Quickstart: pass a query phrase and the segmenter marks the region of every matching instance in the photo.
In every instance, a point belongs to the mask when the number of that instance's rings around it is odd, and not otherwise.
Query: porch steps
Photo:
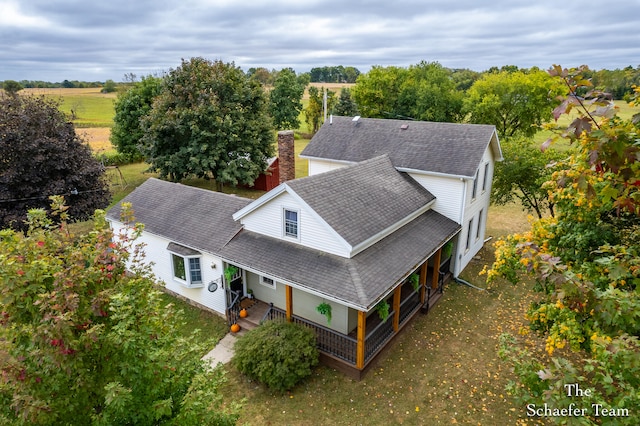
[[[269,305],[263,302],[254,299],[254,303],[247,307],[248,316],[245,318],[237,318],[237,324],[242,328],[236,335],[242,336],[246,331],[251,330],[257,327],[260,323],[265,314],[269,308]]]

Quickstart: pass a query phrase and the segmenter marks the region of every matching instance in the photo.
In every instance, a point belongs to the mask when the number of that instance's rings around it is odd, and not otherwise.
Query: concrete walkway
[[[205,355],[202,359],[210,362],[212,367],[218,366],[218,363],[228,363],[234,355],[234,346],[237,340],[237,337],[231,333],[227,333],[209,353]]]

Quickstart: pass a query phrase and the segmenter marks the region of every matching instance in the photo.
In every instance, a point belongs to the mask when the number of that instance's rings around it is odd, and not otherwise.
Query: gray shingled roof
[[[347,167],[287,182],[286,184],[299,196],[340,235],[351,245],[355,246],[406,218],[436,198],[407,174],[398,172],[391,163],[388,157],[385,155]]]
[[[132,203],[136,221],[143,223],[146,231],[166,238],[178,244],[212,253],[218,253],[221,247],[241,229],[241,225],[232,219],[232,215],[252,201],[248,199],[150,178],[122,200]],[[121,203],[119,203],[107,212],[107,218],[114,220],[120,220]]]
[[[352,162],[360,162],[387,153],[395,167],[456,175],[460,176],[473,177],[480,163],[484,152],[495,133],[495,127],[491,125],[442,123],[432,122],[361,118],[356,123],[349,117],[333,116],[332,120],[325,122],[302,152],[300,156]]]
[[[430,210],[372,246],[349,259],[329,254],[292,243],[244,230],[231,240],[221,251],[221,256],[232,263],[307,289],[363,310],[369,310],[410,272],[414,270],[441,246],[460,230],[460,225],[438,213]]]

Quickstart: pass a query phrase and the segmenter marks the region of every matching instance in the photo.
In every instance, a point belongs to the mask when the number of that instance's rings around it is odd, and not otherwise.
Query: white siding
[[[223,270],[222,260],[207,253],[202,253],[200,260],[202,279],[204,286],[199,288],[189,288],[175,280],[173,276],[171,254],[166,248],[171,241],[144,231],[137,242],[145,244],[144,251],[146,255],[145,262],[151,265],[151,269],[158,281],[163,283],[166,288],[170,290],[219,313],[225,315],[226,306],[225,291],[221,288],[212,293],[207,290],[207,284],[219,278]],[[112,222],[112,228],[117,235],[122,225],[117,222]]]
[[[352,322],[349,317],[349,308],[295,288],[293,288],[292,295],[293,314],[339,332],[346,334],[350,331],[349,327]],[[252,289],[256,298],[266,303],[271,303],[282,310],[286,310],[286,285],[276,281],[276,289],[260,284],[261,277],[256,274],[247,272],[247,288]],[[324,302],[329,303],[332,307],[332,318],[329,325],[325,316],[317,312],[316,308],[319,304]]]
[[[462,207],[462,202],[465,185],[463,180],[459,178],[453,178],[442,176],[438,176],[414,173],[409,173],[413,178],[436,197],[436,201],[433,207],[433,210],[458,223],[460,222]]]
[[[308,159],[308,175],[310,176],[318,174],[347,166],[347,164],[340,162],[336,162],[329,160]]]
[[[454,270],[455,277],[466,267],[469,262],[478,252],[483,247],[485,238],[487,213],[489,208],[491,188],[494,166],[493,155],[488,147],[484,154],[478,170],[477,179],[478,179],[476,197],[472,199],[473,181],[469,181],[467,186],[466,199],[461,231],[457,246],[456,260]],[[484,179],[485,169],[485,164],[489,164],[487,182],[486,188],[482,188]],[[470,240],[470,247],[467,251],[466,244],[470,221],[472,224],[470,228],[471,233]],[[478,224],[480,220],[480,232],[477,236]]]
[[[299,203],[297,199],[285,192],[250,212],[240,220],[247,230],[271,237],[300,244],[312,248],[344,257],[349,257],[351,247],[343,240],[327,225],[316,217],[306,205]],[[298,224],[299,240],[283,236],[283,212],[285,208],[298,211]]]

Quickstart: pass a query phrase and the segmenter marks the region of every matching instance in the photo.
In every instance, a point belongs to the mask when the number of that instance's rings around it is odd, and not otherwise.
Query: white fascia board
[[[233,214],[232,217],[235,221],[237,221],[248,214],[269,201],[281,194],[286,190],[283,182],[270,191],[255,200]]]
[[[390,226],[353,247],[350,254],[352,257],[365,250],[377,242],[388,236],[403,226],[409,223],[430,209],[436,203],[436,198],[398,222]]]
[[[311,160],[325,161],[342,164],[349,165],[355,164],[358,163],[357,161],[339,160],[328,158],[319,157],[311,156],[299,155],[299,158]]]
[[[494,129],[494,133],[489,143],[491,147],[495,157],[495,161],[503,161],[504,159],[499,141],[499,139],[496,131]]]
[[[456,179],[473,180],[474,176],[457,175],[445,173],[437,172],[433,172],[416,169],[398,167],[397,170],[401,172],[412,173],[423,175],[433,176],[438,177],[443,177],[447,178]]]
[[[346,252],[350,252],[354,249],[348,242],[327,223],[318,213],[307,204],[305,200],[301,197],[291,188],[285,183],[282,184],[286,187],[285,191],[300,203],[300,205],[304,206],[306,211],[310,213],[317,221],[323,225],[330,234],[337,238],[344,247]]]

